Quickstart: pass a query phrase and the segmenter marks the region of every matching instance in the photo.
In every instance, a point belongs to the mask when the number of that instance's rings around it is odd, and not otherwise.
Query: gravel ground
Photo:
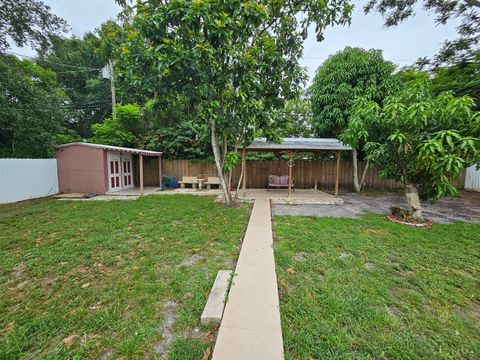
[[[401,194],[387,194],[389,195],[347,193],[339,195],[344,201],[344,205],[273,205],[272,210],[273,215],[311,216],[324,217],[345,217],[356,218],[365,213],[371,212],[381,214],[388,214],[391,206],[407,207],[405,197]],[[462,191],[457,198],[444,198],[433,204],[426,202],[422,203],[425,216],[438,223],[451,223],[457,221],[480,222],[480,193]]]

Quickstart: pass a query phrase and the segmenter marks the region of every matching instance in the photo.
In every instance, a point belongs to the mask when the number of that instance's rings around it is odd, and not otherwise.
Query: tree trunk
[[[407,184],[405,191],[407,203],[412,213],[413,218],[420,220],[424,220],[422,209],[418,193],[418,191],[415,185],[413,185],[409,184],[408,186]]]
[[[367,171],[369,167],[369,162],[367,161],[365,165],[365,166],[362,176],[360,184],[360,189],[363,189],[365,184],[366,177]]]
[[[358,164],[357,153],[357,149],[352,149],[352,154],[353,174],[353,182],[355,190],[358,194],[361,190],[361,185],[359,184],[358,177]]]
[[[210,122],[211,126],[211,138],[212,148],[219,178],[221,183],[223,193],[225,198],[225,202],[227,205],[231,205],[231,198],[229,190],[227,187],[227,184],[223,170],[223,161],[221,157],[220,149],[216,132],[216,127],[215,120],[211,118]]]

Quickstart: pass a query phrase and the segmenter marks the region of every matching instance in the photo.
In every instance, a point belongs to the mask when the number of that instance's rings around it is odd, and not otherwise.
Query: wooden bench
[[[196,189],[198,185],[198,178],[195,176],[183,176],[181,181],[177,182],[179,183],[181,188],[183,189],[187,185],[191,185],[193,189]]]
[[[212,185],[215,185],[219,187],[219,189],[221,188],[221,184],[220,179],[219,177],[207,177],[207,181],[205,182],[205,186],[206,184],[208,190],[210,190]]]

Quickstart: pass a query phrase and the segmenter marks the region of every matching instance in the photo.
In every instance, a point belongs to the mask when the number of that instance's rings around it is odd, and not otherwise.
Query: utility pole
[[[111,88],[112,108],[112,117],[115,122],[116,120],[116,98],[115,85],[114,66],[114,62],[111,60],[109,60],[109,66],[110,78]]]

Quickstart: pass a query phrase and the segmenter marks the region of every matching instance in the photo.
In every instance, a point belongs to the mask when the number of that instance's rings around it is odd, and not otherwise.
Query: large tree
[[[65,86],[65,90],[70,100],[69,105],[73,108],[71,120],[69,124],[71,128],[84,138],[91,136],[91,125],[102,121],[110,116],[112,111],[110,80],[102,77],[101,69],[105,67],[110,60],[115,60],[126,31],[123,26],[112,21],[107,21],[94,31],[86,33],[82,38],[66,38],[55,36],[51,38],[52,46],[48,51],[39,50],[36,62],[43,67],[54,71],[57,76],[57,80]],[[121,79],[117,75],[116,79],[116,99],[118,103],[129,103],[135,100],[125,88]]]
[[[364,149],[368,160],[379,170],[379,174],[383,177],[401,182],[405,185],[407,201],[414,217],[419,219],[423,218],[418,192],[425,198],[437,199],[448,194],[452,195],[457,191],[452,182],[467,167],[480,162],[480,113],[472,110],[475,102],[469,96],[455,97],[452,92],[445,92],[436,96],[432,95],[428,81],[418,81],[412,83],[400,92],[387,98],[382,105],[363,98],[356,101],[355,112],[344,135],[365,143]]]
[[[55,135],[63,131],[66,123],[67,110],[65,105],[67,98],[60,84],[56,82],[54,73],[39,66],[28,60],[19,60],[15,56],[5,55],[0,55],[0,107],[1,111],[0,122],[0,157],[50,157],[54,155],[55,141]]]
[[[385,96],[398,88],[398,80],[392,75],[396,65],[384,59],[381,50],[366,50],[359,48],[346,47],[345,49],[329,57],[318,69],[309,91],[312,106],[313,118],[313,130],[316,136],[325,137],[339,137],[347,128],[353,113],[353,106],[359,97],[366,97],[372,101],[381,104]],[[362,145],[344,138],[353,148],[353,180],[356,191],[360,191],[363,181],[358,181],[357,158],[357,146]]]
[[[376,10],[385,17],[385,25],[389,27],[398,25],[405,20],[415,15],[416,8],[420,3],[425,10],[434,13],[436,24],[445,24],[448,22],[458,22],[457,31],[459,35],[458,39],[445,41],[444,45],[431,62],[429,59],[420,59],[419,62],[425,65],[431,63],[435,66],[463,63],[471,61],[478,50],[480,41],[480,0],[409,0],[405,1],[389,0],[369,0],[364,9],[366,13]]]
[[[143,92],[160,98],[174,89],[188,97],[193,105],[197,121],[207,125],[210,131],[212,148],[218,173],[223,187],[226,202],[230,204],[230,194],[227,187],[226,174],[236,156],[228,153],[238,145],[245,146],[259,133],[272,138],[275,132],[274,116],[277,110],[283,108],[285,101],[298,96],[301,85],[305,78],[305,70],[299,66],[308,27],[315,23],[317,39],[322,40],[324,27],[335,24],[344,24],[349,21],[352,7],[347,0],[320,1],[316,0],[298,1],[250,1],[228,0],[224,1],[180,0],[162,2],[148,0],[136,4],[133,25],[135,30],[124,52],[124,72]]]
[[[0,3],[0,53],[10,47],[9,40],[13,41],[19,48],[27,45],[33,48],[47,48],[50,44],[50,36],[61,33],[66,31],[66,23],[64,20],[50,12],[50,7],[44,4],[43,1],[33,0],[2,0]]]

